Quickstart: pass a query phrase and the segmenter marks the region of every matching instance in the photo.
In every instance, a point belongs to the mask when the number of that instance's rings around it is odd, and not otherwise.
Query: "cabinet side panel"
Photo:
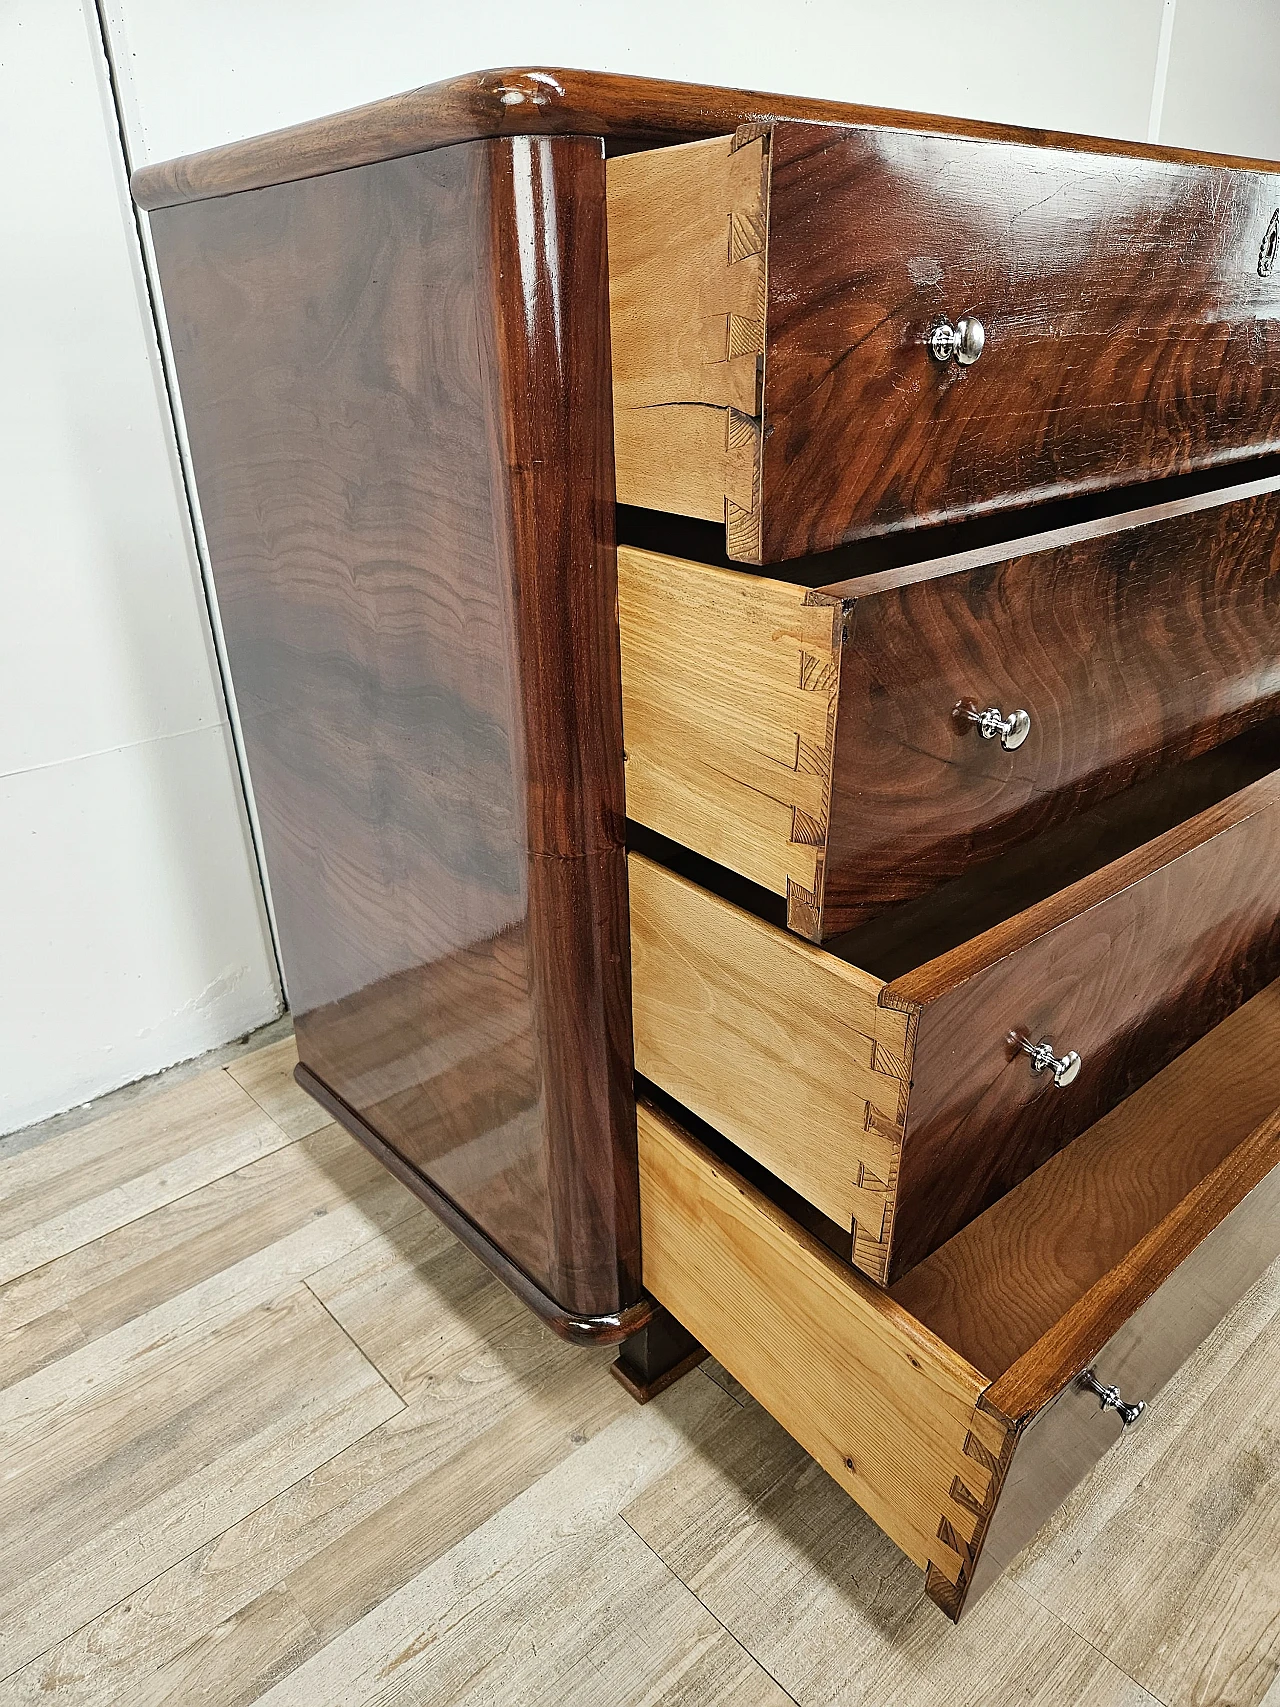
[[[583,584],[577,610],[542,635],[552,657],[530,652],[529,606],[551,594],[512,511],[516,497],[502,414],[512,375],[495,287],[493,151],[512,144],[475,144],[160,212],[154,230],[205,527],[263,831],[302,1063],[567,1312],[605,1315],[638,1298],[634,1167],[629,1213],[599,1203],[563,1233],[554,1182],[576,1148],[627,1153],[633,1121],[617,1088],[629,1071],[625,1033],[626,965],[587,905],[563,918],[564,898],[534,870],[555,854],[567,865],[558,888],[608,899],[626,917],[619,812],[600,777],[604,735],[592,771],[574,762],[575,662],[599,645],[617,661],[616,633],[597,632],[615,572],[603,482],[609,448],[555,464],[588,544],[569,561],[565,525],[550,527],[542,552]],[[603,285],[579,256],[574,295],[539,305],[570,349],[582,314],[604,320]],[[570,1085],[563,1084],[565,984],[574,984],[581,1010]],[[568,834],[558,842],[546,832],[547,771],[558,764]],[[563,740],[550,749],[550,693],[562,693]],[[565,411],[545,425],[541,455],[555,452]],[[598,362],[606,329],[589,324],[586,362]],[[565,141],[556,147],[599,152],[598,143]],[[525,336],[536,344],[543,326],[531,315]],[[598,383],[607,410],[607,350]]]

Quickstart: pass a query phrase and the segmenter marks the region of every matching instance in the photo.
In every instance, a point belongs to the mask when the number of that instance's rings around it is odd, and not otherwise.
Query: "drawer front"
[[[929,890],[1156,770],[1222,743],[1280,710],[1280,482],[1269,480],[1226,499],[1218,494],[1029,542],[812,590],[628,547],[618,553],[628,816],[786,898],[790,928],[820,942]],[[983,735],[968,713],[1028,713],[1029,730],[1015,748]]]
[[[1215,464],[1280,446],[1280,284],[1272,231],[1280,200],[1280,175],[905,131],[782,121],[725,138],[611,161],[609,210],[619,494],[623,501],[727,520],[728,554],[748,562],[775,562],[884,531]],[[933,355],[934,332],[963,318],[980,320],[986,341],[971,365]]]
[[[923,893],[1157,769],[1214,747],[1280,710],[1280,492],[1270,491],[1150,522],[1124,518],[1113,531],[948,572],[905,571],[839,589],[856,599],[842,651],[820,916],[823,938],[854,925],[891,904]],[[998,734],[986,739],[966,713],[1026,711],[1031,726],[1018,747],[1007,750]]]
[[[633,854],[630,859],[635,1062],[640,1071],[841,1226],[853,1230],[853,1263],[882,1284],[892,1283],[1280,974],[1280,778],[1273,773],[1067,888],[889,984]],[[1082,1058],[1073,1081],[1059,1085],[1051,1068],[1037,1072],[1016,1039]]]
[[[1122,1325],[1089,1363],[1099,1384],[1116,1387],[1125,1403],[1141,1400],[1147,1406],[1280,1253],[1280,1169],[1273,1169]],[[1003,1483],[999,1499],[973,1569],[968,1591],[970,1602],[992,1583],[1114,1442],[1122,1428],[1114,1409],[1103,1410],[1096,1395],[1074,1380],[1025,1429]]]
[[[899,1276],[1280,974],[1280,773],[1272,773],[1091,876],[888,986],[881,1003],[917,1008],[911,1090],[899,1173],[891,1279]],[[1051,1069],[1036,1072],[1017,1040],[1048,1041],[1060,1061],[1072,1050],[1081,1058],[1075,1079],[1059,1086]]]

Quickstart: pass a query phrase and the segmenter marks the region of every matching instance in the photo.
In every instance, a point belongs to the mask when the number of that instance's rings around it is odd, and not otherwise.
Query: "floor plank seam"
[[[216,1549],[229,1534],[308,1481],[327,1465],[386,1425],[385,1421],[373,1425],[361,1434],[354,1436],[336,1452],[272,1493],[219,1532],[151,1576],[135,1584],[115,1601],[100,1609],[80,1625],[63,1633],[49,1647],[34,1655],[8,1673],[0,1673],[0,1683],[5,1683],[28,1669],[39,1665],[59,1648],[72,1641],[85,1630],[109,1617],[134,1598],[147,1592],[163,1579],[189,1564],[201,1554]],[[254,1600],[259,1598],[280,1588],[290,1595],[291,1602],[297,1605],[299,1614],[320,1640],[321,1636],[299,1602],[295,1601],[287,1586],[288,1571],[255,1593]],[[224,1620],[235,1616],[245,1608],[237,1607],[224,1614]],[[363,1358],[365,1354],[356,1345],[356,1349]],[[348,1333],[345,1337],[355,1346]],[[370,1363],[382,1380],[381,1373]],[[396,1392],[387,1381],[387,1386]]]
[[[277,1129],[289,1136],[287,1130],[262,1102],[230,1070],[230,1066],[223,1066],[220,1070],[248,1098]],[[304,1137],[314,1135],[313,1133],[299,1134],[297,1138],[291,1138],[289,1142],[299,1142]],[[333,1124],[327,1119],[316,1131],[323,1130],[323,1124]]]
[[[1166,1701],[1164,1697],[1158,1696],[1144,1686],[1067,1618],[1048,1604],[1042,1597],[1020,1580],[1016,1586],[1022,1593],[1064,1629],[1070,1632],[1092,1650],[1104,1663],[1130,1682],[1153,1707],[1179,1707],[1179,1704]]]
[[[797,1707],[802,1706],[779,1680],[718,1616],[694,1589],[679,1574],[657,1550],[629,1522],[624,1513],[618,1512],[618,1518],[660,1563],[665,1571],[690,1594],[741,1652],[772,1681],[785,1697]]]
[[[303,1277],[300,1283],[339,1330],[363,1360],[398,1399],[402,1409],[407,1408],[409,1401],[396,1385],[359,1343],[346,1327],[333,1313],[310,1285],[307,1278]]]
[[[234,1178],[270,1155],[278,1155],[301,1142],[303,1138],[290,1138],[277,1121],[270,1121],[286,1140],[274,1149],[179,1192],[174,1196],[143,1210],[139,1213],[58,1252],[29,1268],[18,1271],[0,1283],[0,1293],[17,1282],[27,1280],[56,1263],[74,1255],[129,1227],[135,1227],[153,1216],[164,1212],[222,1181]],[[0,1244],[0,1260],[6,1248]]]

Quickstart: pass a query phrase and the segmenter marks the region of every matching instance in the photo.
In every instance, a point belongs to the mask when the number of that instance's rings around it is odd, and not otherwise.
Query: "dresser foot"
[[[706,1358],[709,1353],[665,1310],[660,1307],[648,1324],[622,1343],[618,1357],[611,1367],[611,1372],[638,1403],[643,1404],[655,1397]]]

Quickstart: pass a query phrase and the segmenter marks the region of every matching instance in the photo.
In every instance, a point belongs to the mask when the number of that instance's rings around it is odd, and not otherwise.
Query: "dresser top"
[[[523,67],[487,70],[455,77],[326,117],[139,169],[132,177],[133,198],[146,210],[236,193],[480,139],[513,135],[588,134],[607,138],[616,151],[684,142],[732,132],[741,124],[782,119],[914,130],[1128,157],[1276,170],[1274,163],[1117,140],[891,110],[846,103],[583,70]]]

